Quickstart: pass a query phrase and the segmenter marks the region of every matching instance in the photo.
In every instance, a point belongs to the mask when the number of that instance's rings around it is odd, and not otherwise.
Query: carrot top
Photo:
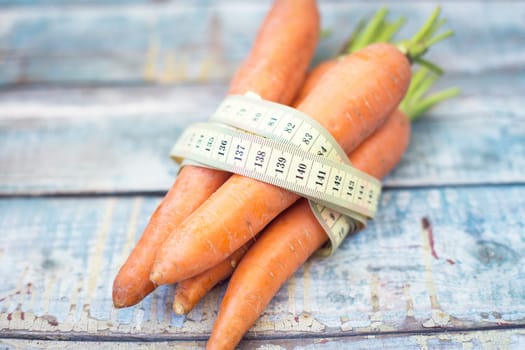
[[[347,41],[339,53],[342,55],[351,53],[359,50],[373,43],[384,42],[392,43],[392,38],[397,34],[400,28],[406,23],[406,17],[400,17],[394,21],[387,21],[388,10],[384,7],[377,10],[369,20],[364,19],[360,20],[355,31]]]
[[[437,73],[442,73],[441,69],[431,62],[423,58],[430,47],[454,34],[452,30],[439,31],[447,21],[440,17],[441,10],[438,6],[421,28],[413,37],[394,43],[400,51],[404,53],[411,62],[420,64],[427,67]],[[382,42],[392,42],[393,37],[397,34],[406,21],[406,17],[400,17],[393,21],[387,21],[388,10],[385,8],[381,8],[367,21],[361,20],[353,34],[340,51],[341,55],[355,52],[373,43]]]
[[[414,71],[409,88],[399,107],[411,121],[415,120],[436,104],[458,95],[460,91],[455,87],[429,94],[429,91],[437,79],[444,73],[442,69],[436,65],[421,58],[430,46],[453,35],[453,30],[448,30],[439,34],[435,33],[447,22],[443,19],[439,19],[440,10],[439,6],[433,12],[431,16],[416,35],[410,39],[399,42],[396,46],[414,62],[419,63],[422,67]],[[356,29],[344,45],[339,54],[344,55],[357,51],[373,43],[382,42],[391,42],[395,36],[406,22],[406,18],[402,16],[393,21],[387,21],[388,10],[384,7],[376,11],[369,20],[362,19],[358,24]]]
[[[439,16],[441,11],[439,6],[433,12],[428,20],[427,20],[418,33],[411,38],[397,43],[396,45],[408,58],[412,62],[418,63],[438,73],[442,73],[441,69],[431,62],[423,59],[423,55],[427,52],[430,47],[439,42],[453,35],[455,33],[450,29],[440,33],[437,33],[447,20],[439,18]]]
[[[460,93],[459,89],[455,87],[428,94],[430,89],[437,79],[441,74],[431,70],[428,67],[424,66],[413,73],[411,82],[408,90],[400,105],[400,109],[404,112],[411,121],[415,120],[425,113],[428,109],[445,100],[456,96]]]

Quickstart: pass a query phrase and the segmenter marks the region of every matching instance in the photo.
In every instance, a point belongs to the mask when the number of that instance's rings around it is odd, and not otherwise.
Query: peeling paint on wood
[[[435,348],[480,350],[498,348],[513,350],[520,350],[525,344],[525,331],[521,329],[516,330],[455,332],[439,334],[406,335],[386,335],[355,337],[326,337],[314,339],[286,339],[244,340],[237,349],[244,350],[253,349],[262,350],[279,349],[302,350],[339,350],[343,348],[357,348],[367,350],[373,350],[381,348],[411,350],[417,350]],[[30,349],[69,349],[73,350],[91,348],[108,350],[131,349],[137,350],[164,349],[175,349],[180,350],[201,349],[205,346],[203,341],[183,341],[131,342],[71,341],[0,339],[0,349],[5,350]]]
[[[525,317],[523,274],[525,243],[522,200],[525,191],[520,185],[479,189],[473,188],[413,190],[387,190],[380,205],[381,215],[364,231],[348,239],[334,256],[326,259],[315,257],[295,275],[293,285],[283,287],[251,332],[251,336],[274,334],[335,334],[343,329],[354,334],[391,331],[423,331],[430,328],[461,329],[468,327],[494,327],[500,325],[521,325]],[[4,333],[13,336],[22,331],[43,332],[69,338],[88,335],[108,337],[131,336],[169,337],[176,339],[205,336],[210,331],[225,285],[213,291],[200,306],[185,318],[171,315],[173,287],[163,287],[136,307],[114,311],[111,304],[111,282],[119,266],[125,246],[129,248],[130,232],[141,232],[159,197],[123,197],[119,198],[62,198],[0,199],[0,244],[6,252],[0,258],[0,272],[4,279],[0,289],[0,327]],[[423,215],[429,217],[434,227],[435,250],[443,259],[434,259],[429,250],[427,233],[422,230],[420,219]],[[444,258],[455,259],[456,265],[449,265]],[[296,310],[290,313],[290,302]]]
[[[202,348],[216,317],[225,284],[214,290],[185,318],[172,313],[173,286],[162,286],[137,306],[118,310],[112,307],[111,286],[114,275],[140,235],[162,194],[176,177],[176,168],[166,155],[181,128],[193,121],[206,119],[223,97],[230,76],[244,57],[269,2],[205,1],[83,0],[68,4],[62,0],[0,0],[0,305],[0,349],[76,349],[90,347],[106,349]],[[280,290],[238,349],[456,349],[525,349],[525,230],[523,199],[525,192],[525,136],[522,92],[525,88],[523,19],[525,7],[521,2],[456,2],[442,4],[444,15],[457,35],[429,54],[448,71],[437,87],[459,86],[463,94],[443,104],[414,124],[411,147],[398,168],[386,179],[379,215],[365,230],[347,239],[333,258],[312,257]],[[320,0],[324,27],[334,33],[320,43],[316,62],[335,53],[358,19],[378,8],[375,2]],[[410,16],[406,32],[412,31],[438,2],[402,1],[388,4],[393,16]]]

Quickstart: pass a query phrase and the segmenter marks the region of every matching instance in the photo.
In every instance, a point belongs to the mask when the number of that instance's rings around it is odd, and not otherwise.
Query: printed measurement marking
[[[365,226],[367,218],[372,218],[375,214],[381,189],[380,181],[351,167],[345,154],[330,134],[317,122],[296,109],[261,99],[256,95],[248,93],[247,95],[229,95],[220,105],[207,123],[196,124],[187,128],[172,150],[172,157],[179,162],[183,158],[228,171],[234,172],[285,188],[317,202],[312,208],[315,215],[327,232],[333,247],[337,247],[348,233]]]

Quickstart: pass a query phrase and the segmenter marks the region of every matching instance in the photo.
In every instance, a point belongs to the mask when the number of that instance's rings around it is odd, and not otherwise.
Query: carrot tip
[[[113,301],[113,306],[116,308],[122,308],[126,307],[126,305],[120,301],[114,300]]]
[[[151,272],[150,276],[150,280],[155,286],[156,287],[161,284],[162,278],[163,277],[161,273],[155,270]]]
[[[126,302],[127,297],[126,296],[122,289],[114,286],[113,289],[112,298],[113,304],[115,308],[123,308],[128,306]]]
[[[181,303],[174,303],[173,306],[173,310],[175,314],[181,315],[185,315],[186,313],[185,309]]]

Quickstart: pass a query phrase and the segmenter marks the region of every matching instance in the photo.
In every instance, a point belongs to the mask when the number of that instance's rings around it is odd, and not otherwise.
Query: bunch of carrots
[[[142,236],[115,278],[113,289],[114,307],[128,307],[139,302],[159,285],[177,283],[173,308],[177,314],[188,313],[213,286],[232,275],[206,348],[213,349],[233,349],[287,279],[317,250],[328,240],[327,235],[313,214],[306,200],[289,191],[239,175],[202,167],[186,165],[152,216]],[[456,94],[458,90],[452,89],[429,96],[425,96],[440,69],[422,57],[429,47],[451,35],[451,31],[435,34],[444,23],[437,10],[414,37],[395,45],[388,43],[403,23],[403,19],[393,22],[386,21],[386,9],[379,10],[366,26],[360,26],[340,56],[320,64],[308,73],[308,68],[319,39],[319,13],[315,0],[276,0],[263,22],[249,55],[230,83],[229,94],[256,93],[264,99],[293,106],[316,120],[327,129],[347,154],[354,167],[382,179],[400,160],[408,144],[410,133],[410,120],[420,115],[433,105]],[[411,63],[419,63],[427,67],[411,74]]]

